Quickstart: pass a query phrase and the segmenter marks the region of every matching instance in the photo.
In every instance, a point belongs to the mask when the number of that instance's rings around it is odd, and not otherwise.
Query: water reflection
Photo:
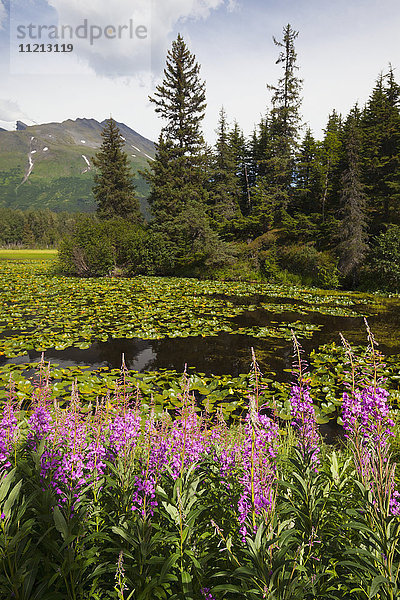
[[[87,349],[70,348],[60,351],[50,349],[45,352],[46,359],[63,367],[78,365],[86,365],[94,369],[101,367],[120,368],[123,354],[128,368],[139,372],[163,369],[171,369],[182,372],[186,364],[208,375],[217,375],[228,374],[235,376],[249,371],[251,356],[251,347],[254,347],[260,367],[264,373],[275,373],[276,379],[285,380],[289,376],[285,370],[290,368],[292,357],[292,346],[290,340],[271,338],[259,338],[243,335],[221,332],[218,336],[177,338],[166,338],[158,340],[128,339],[110,339],[106,342],[96,342]],[[340,343],[339,332],[343,333],[351,344],[366,344],[366,335],[363,317],[341,317],[309,313],[305,315],[291,311],[275,314],[268,312],[261,308],[251,311],[247,311],[233,319],[238,327],[261,327],[283,325],[296,321],[321,325],[320,331],[315,331],[311,339],[302,339],[301,343],[307,355],[322,344],[334,342]],[[400,310],[397,304],[393,304],[388,310],[369,319],[370,326],[380,344],[380,348],[385,354],[400,353]],[[40,360],[41,352],[29,351],[28,355],[8,360],[1,360],[0,364],[34,362]]]

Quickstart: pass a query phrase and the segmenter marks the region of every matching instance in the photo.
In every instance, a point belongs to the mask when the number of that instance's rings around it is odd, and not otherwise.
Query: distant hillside
[[[101,132],[104,124],[92,119],[75,119],[62,122],[20,127],[18,131],[0,131],[0,206],[23,209],[49,209],[53,211],[79,211],[90,212],[96,209],[91,191],[93,183],[93,156],[101,145]],[[138,196],[144,213],[149,213],[146,199],[149,187],[137,173],[138,169],[145,169],[155,153],[154,144],[122,123],[117,123],[125,142],[125,149],[130,159]]]

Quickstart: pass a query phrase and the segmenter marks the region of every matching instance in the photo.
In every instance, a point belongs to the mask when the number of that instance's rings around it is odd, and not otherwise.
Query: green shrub
[[[108,274],[112,269],[115,264],[113,247],[110,239],[105,231],[102,223],[98,223],[93,217],[83,217],[77,224],[74,233],[60,244],[57,267],[56,269],[67,275],[84,276],[103,276]]]
[[[58,261],[55,268],[56,272],[68,275],[84,277],[91,277],[112,275],[131,276],[140,274],[157,275],[172,274],[175,268],[174,255],[174,250],[161,234],[147,231],[140,225],[118,218],[99,221],[94,217],[85,217],[80,219],[73,234],[63,241],[59,250]]]
[[[313,245],[295,244],[286,247],[280,248],[279,253],[277,258],[279,266],[283,269],[300,276],[303,284],[314,285],[320,287],[333,289],[338,287],[339,281],[337,266],[335,260],[329,252],[319,252]]]
[[[377,289],[383,289],[397,292],[400,288],[400,226],[396,225],[391,225],[386,232],[380,234],[375,240],[375,244],[370,255],[369,266],[365,271],[365,279],[368,286]]]

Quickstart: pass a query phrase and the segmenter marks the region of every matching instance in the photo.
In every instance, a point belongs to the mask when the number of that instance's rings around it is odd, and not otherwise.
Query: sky
[[[267,84],[275,84],[280,76],[282,67],[276,64],[279,51],[272,38],[281,39],[284,26],[288,23],[299,33],[296,43],[298,74],[304,81],[302,111],[304,123],[320,138],[329,113],[334,109],[345,115],[357,101],[361,106],[366,102],[380,72],[386,72],[390,62],[394,68],[396,77],[400,82],[400,0],[248,0],[85,0],[0,0],[0,126],[13,129],[17,119],[30,123],[59,122],[69,118],[94,118],[100,121],[112,115],[116,121],[123,122],[149,139],[156,140],[163,124],[148,99],[162,79],[167,51],[178,33],[182,34],[189,48],[201,66],[200,77],[206,81],[207,109],[203,125],[206,141],[214,143],[219,110],[223,104],[231,123],[236,120],[248,136],[271,104]],[[27,52],[27,44],[44,44],[45,50],[51,44],[52,52]],[[74,45],[70,52],[55,52],[56,43],[60,45]]]

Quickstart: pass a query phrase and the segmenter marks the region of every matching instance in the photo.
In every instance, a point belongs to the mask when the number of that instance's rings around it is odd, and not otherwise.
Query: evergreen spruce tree
[[[294,161],[298,143],[299,129],[301,118],[300,114],[302,81],[296,74],[298,67],[296,63],[297,59],[295,48],[295,41],[299,35],[289,24],[284,28],[282,41],[274,40],[275,45],[282,49],[276,62],[283,65],[283,75],[279,80],[276,86],[268,85],[269,90],[273,91],[270,127],[270,132],[272,147],[272,155],[269,164],[272,176],[271,183],[280,194],[282,204],[285,209],[290,201],[290,195],[294,172]]]
[[[272,144],[270,127],[271,123],[268,113],[266,116],[262,118],[256,129],[252,144],[252,154],[255,164],[256,178],[260,179],[261,178],[267,176],[271,167],[272,149]]]
[[[295,174],[296,183],[295,194],[295,199],[293,209],[303,214],[310,215],[318,212],[322,186],[321,146],[314,138],[309,127],[305,135],[296,157]]]
[[[213,219],[217,222],[219,228],[223,228],[225,223],[240,216],[240,195],[241,197],[240,182],[237,170],[237,158],[234,153],[234,147],[230,144],[229,127],[224,108],[222,107],[219,114],[219,119],[217,131],[217,139],[212,158],[211,176],[210,183],[210,203],[212,206]]]
[[[93,163],[98,170],[94,177],[93,193],[97,204],[98,215],[103,219],[118,217],[136,222],[141,221],[139,205],[127,156],[123,149],[124,144],[119,129],[111,117],[106,122],[101,134],[103,139],[100,149],[96,154]]]
[[[260,123],[258,140],[259,148],[263,148],[263,156],[257,158],[258,164],[257,182],[252,191],[253,204],[252,215],[259,219],[259,232],[269,226],[271,219],[276,223],[280,222],[284,213],[288,208],[292,200],[295,168],[295,157],[297,149],[300,124],[301,119],[300,114],[302,81],[297,75],[297,55],[295,49],[295,41],[298,34],[289,24],[284,28],[282,42],[273,37],[275,45],[281,49],[276,64],[282,64],[283,74],[276,85],[268,85],[268,89],[272,92],[272,108],[268,117]]]
[[[250,185],[251,185],[249,173],[250,169],[250,163],[248,147],[243,132],[240,128],[238,123],[235,120],[233,127],[229,132],[228,137],[228,143],[231,149],[234,166],[234,170],[238,180],[240,194],[239,201],[239,206],[242,214],[245,215],[249,213],[251,208]]]
[[[205,83],[200,80],[199,75],[200,67],[196,60],[194,55],[190,53],[180,33],[173,43],[172,49],[168,51],[163,83],[157,86],[153,97],[149,97],[150,101],[156,105],[155,111],[167,122],[163,128],[163,132],[167,138],[171,140],[186,154],[195,154],[202,144],[203,140],[200,126],[205,114],[206,103],[205,90]]]
[[[258,141],[258,132],[256,127],[253,131],[251,136],[247,143],[247,149],[248,167],[247,171],[248,175],[249,186],[250,190],[256,183],[258,175],[258,171],[259,155],[258,150],[259,146]]]
[[[248,228],[252,227],[252,235],[255,237],[265,232],[273,225],[275,217],[278,213],[279,193],[276,188],[276,183],[274,179],[274,158],[273,143],[270,129],[271,119],[268,113],[260,122],[254,131],[249,146],[251,182],[250,192],[251,200],[250,204],[251,208],[251,213],[248,219]]]
[[[363,131],[363,168],[366,187],[370,200],[370,208],[376,231],[380,230],[382,222],[387,223],[393,220],[398,221],[398,213],[400,198],[400,86],[395,82],[393,70],[390,66],[389,72],[385,75],[380,75],[365,108],[361,123]]]
[[[366,198],[361,180],[361,166],[360,162],[361,144],[361,137],[359,124],[360,115],[357,107],[351,111],[345,123],[344,132],[345,164],[341,179],[341,187],[340,198],[342,206],[341,213],[341,241],[337,248],[339,255],[339,268],[342,275],[350,280],[353,286],[357,283],[358,274],[367,254],[368,246],[366,208]]]
[[[327,125],[324,131],[324,138],[322,143],[321,152],[322,184],[321,198],[320,203],[321,207],[322,221],[324,222],[327,214],[330,210],[334,212],[337,207],[337,198],[339,181],[340,177],[338,169],[342,153],[342,120],[341,115],[334,110],[329,116]]]
[[[200,125],[205,113],[205,84],[199,78],[200,67],[186,45],[182,37],[179,35],[168,52],[163,82],[156,87],[156,91],[150,101],[154,103],[156,112],[163,118],[164,123],[159,140],[155,159],[144,174],[151,187],[150,202],[153,217],[152,229],[164,238],[164,242],[169,249],[173,263],[179,270],[192,272],[195,266],[212,262],[212,256],[218,244],[218,240],[211,228],[207,211],[208,197],[207,186],[209,178],[208,167],[209,161],[205,148]]]

